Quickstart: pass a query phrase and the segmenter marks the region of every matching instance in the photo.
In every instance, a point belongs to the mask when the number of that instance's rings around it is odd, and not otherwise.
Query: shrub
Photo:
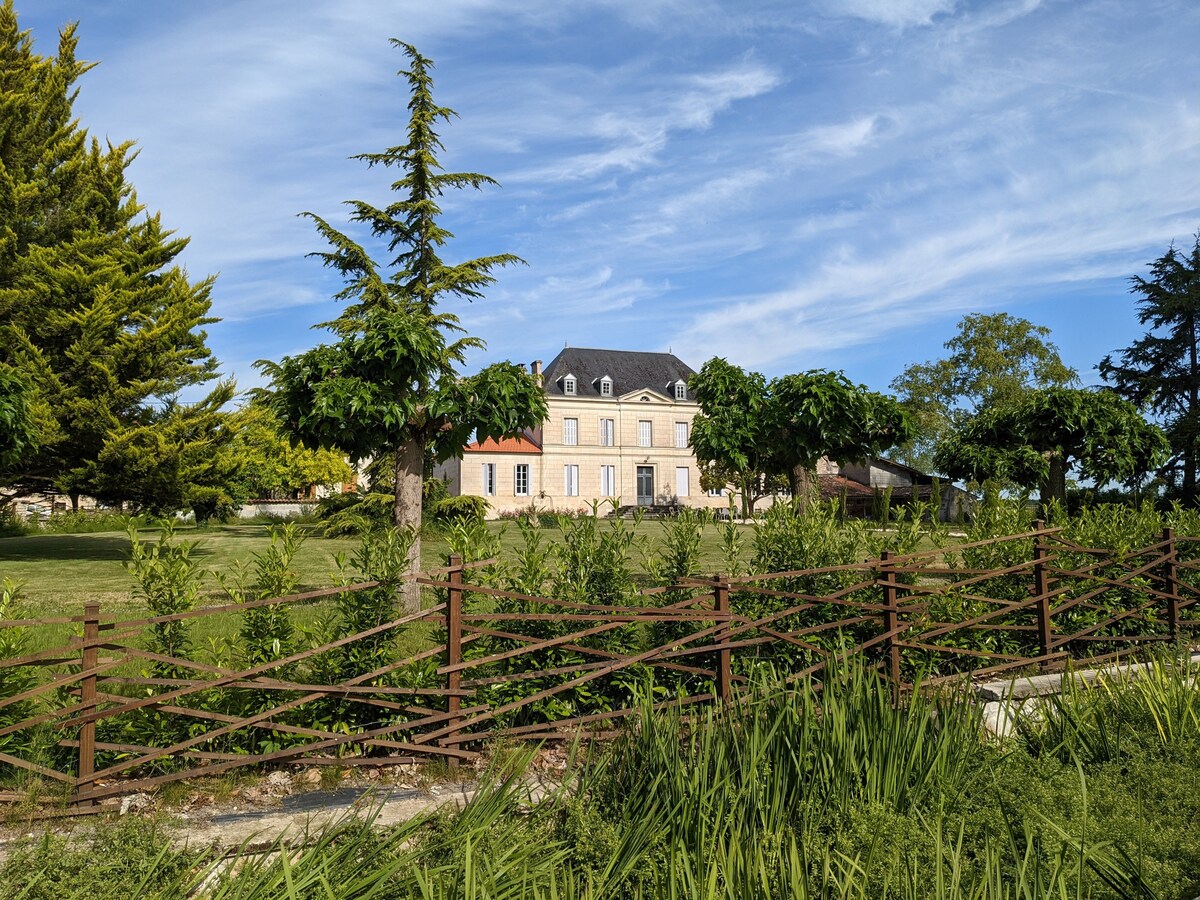
[[[486,517],[489,507],[488,501],[482,497],[470,495],[464,495],[453,497],[446,497],[435,504],[432,511],[434,519],[441,523],[446,524],[461,520],[482,522]]]

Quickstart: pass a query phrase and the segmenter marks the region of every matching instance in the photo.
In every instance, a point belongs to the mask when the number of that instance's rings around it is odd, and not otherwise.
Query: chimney
[[[539,386],[543,385],[542,371],[542,360],[535,360],[531,363],[530,368],[531,374],[535,377],[536,381]]]

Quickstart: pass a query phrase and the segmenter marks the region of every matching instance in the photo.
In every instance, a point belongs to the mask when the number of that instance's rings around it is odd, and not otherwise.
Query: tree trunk
[[[789,474],[792,496],[798,513],[803,514],[818,497],[818,492],[816,474],[814,470],[803,464],[798,464],[792,468]]]
[[[1196,319],[1195,315],[1189,315],[1188,326],[1190,333],[1189,358],[1188,408],[1186,416],[1189,421],[1187,431],[1189,436],[1183,454],[1183,468],[1182,503],[1189,508],[1195,505],[1197,465],[1195,442],[1192,436],[1197,418],[1200,413],[1200,362],[1197,351],[1197,341],[1198,337]]]
[[[79,500],[80,494],[74,491],[69,493],[69,496],[73,513],[79,513]]]
[[[420,571],[421,549],[422,495],[424,456],[424,445],[415,439],[404,444],[395,452],[394,478],[395,492],[394,521],[397,528],[411,529],[413,537],[408,553],[408,572],[413,575]],[[420,607],[420,587],[414,578],[404,584],[399,594],[402,612],[417,612]]]
[[[1049,454],[1048,459],[1049,468],[1047,482],[1042,486],[1041,495],[1041,503],[1044,513],[1049,503],[1055,500],[1062,504],[1065,510],[1066,502],[1066,459],[1062,454],[1055,452]]]

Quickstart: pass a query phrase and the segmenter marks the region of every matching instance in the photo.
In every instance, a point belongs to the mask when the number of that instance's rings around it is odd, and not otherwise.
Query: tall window
[[[600,495],[606,497],[612,497],[616,495],[615,474],[615,467],[612,465],[601,465],[600,470]]]
[[[674,388],[674,395],[676,400],[679,401],[686,400],[686,383],[682,381],[676,381]]]
[[[675,492],[677,497],[685,497],[689,496],[689,467],[676,467],[676,490]]]
[[[652,420],[638,420],[638,445],[641,447],[652,447]]]
[[[576,395],[576,378],[572,375],[567,375],[563,381],[563,392],[567,395]]]
[[[689,432],[689,426],[687,422],[675,422],[675,447],[680,448],[685,448],[688,446]]]
[[[614,439],[615,431],[613,418],[601,418],[599,421],[600,429],[599,427],[600,446],[614,446]]]
[[[569,464],[564,466],[564,492],[565,496],[578,496],[579,492],[578,475],[579,468],[577,464]]]
[[[495,496],[496,488],[496,475],[494,463],[482,463],[482,491],[484,496]]]
[[[563,423],[563,445],[578,445],[578,418],[564,418]]]
[[[529,493],[529,475],[530,469],[529,464],[516,464],[514,471],[514,495],[519,496],[527,496]]]

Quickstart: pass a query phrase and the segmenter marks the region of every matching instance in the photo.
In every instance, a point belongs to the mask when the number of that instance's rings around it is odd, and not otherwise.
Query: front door
[[[654,504],[654,466],[638,466],[636,472],[637,504],[641,506],[649,506]]]

